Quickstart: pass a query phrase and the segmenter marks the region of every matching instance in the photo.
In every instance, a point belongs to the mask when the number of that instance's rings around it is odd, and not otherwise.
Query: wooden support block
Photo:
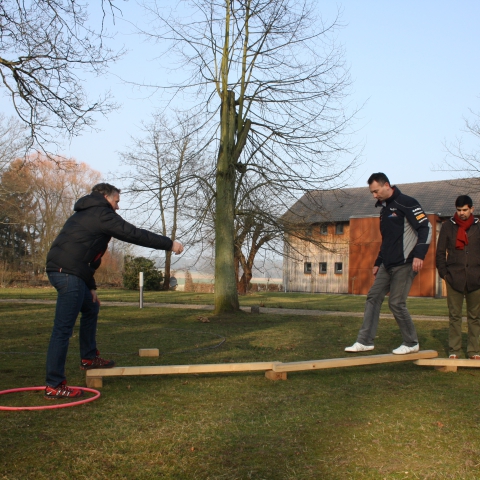
[[[139,349],[139,356],[142,357],[159,357],[159,349],[157,348],[149,348],[147,349]]]
[[[434,366],[435,370],[442,372],[457,372],[457,367],[455,366]]]
[[[86,386],[89,388],[102,388],[103,386],[103,381],[102,377],[95,377],[86,375]]]
[[[389,354],[380,355],[358,356],[343,358],[318,360],[314,361],[305,361],[286,363],[280,363],[274,364],[273,371],[278,372],[287,372],[324,369],[347,367],[377,364],[410,361],[425,358],[433,358],[438,356],[438,351],[430,350],[403,355]]]
[[[272,370],[267,370],[265,373],[265,377],[270,380],[276,381],[281,380],[287,380],[287,373],[285,372],[276,372]]]

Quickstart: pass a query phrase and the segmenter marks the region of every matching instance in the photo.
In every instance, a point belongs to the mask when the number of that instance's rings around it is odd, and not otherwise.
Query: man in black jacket
[[[47,257],[46,269],[49,280],[58,292],[54,324],[47,354],[45,399],[74,398],[84,395],[82,389],[68,387],[66,383],[65,365],[69,342],[77,316],[81,312],[79,337],[81,362],[80,368],[86,370],[94,368],[112,368],[115,362],[101,358],[96,345],[96,329],[100,302],[97,296],[94,274],[98,267],[112,237],[144,247],[172,251],[178,255],[184,250],[181,243],[139,228],[123,220],[115,211],[119,209],[120,189],[106,183],[101,183],[92,187],[92,193],[79,199],[74,206],[75,213],[69,218],[53,243]]]
[[[445,280],[447,289],[447,300],[449,312],[449,358],[458,359],[462,345],[462,308],[465,297],[467,308],[468,338],[467,349],[467,356],[471,359],[480,360],[480,348],[479,344],[480,326],[480,221],[473,216],[474,207],[472,199],[466,195],[461,195],[455,201],[456,211],[455,215],[442,224],[437,246],[436,259],[436,264],[440,277]]]
[[[389,293],[389,306],[400,329],[403,339],[403,345],[393,350],[393,354],[405,354],[419,352],[419,345],[415,327],[406,306],[406,301],[414,278],[422,267],[431,239],[431,225],[422,208],[415,199],[401,193],[397,186],[392,186],[384,173],[379,172],[371,175],[368,181],[370,191],[376,200],[376,207],[381,207],[380,218],[380,227],[382,238],[381,248],[373,268],[374,282],[367,296],[363,324],[353,345],[344,349],[348,352],[360,352],[373,350],[375,337],[378,326],[381,305],[387,293]]]

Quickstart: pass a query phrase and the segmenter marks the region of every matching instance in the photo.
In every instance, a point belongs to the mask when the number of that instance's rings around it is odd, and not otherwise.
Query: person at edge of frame
[[[406,305],[406,301],[414,278],[421,269],[431,241],[432,229],[430,222],[417,200],[402,193],[397,186],[392,186],[387,176],[383,172],[371,174],[368,180],[369,189],[376,201],[375,207],[381,207],[380,216],[380,228],[382,239],[380,251],[373,268],[374,282],[367,296],[362,326],[359,331],[356,342],[351,346],[345,348],[345,352],[361,352],[374,350],[374,341],[378,326],[381,306],[387,293],[389,293],[389,307],[399,327],[403,340],[403,344],[391,352],[395,354],[406,354],[419,352],[419,343],[415,327]]]
[[[469,359],[480,360],[479,336],[480,332],[480,226],[479,219],[473,216],[474,207],[472,199],[466,195],[460,195],[455,202],[456,211],[453,217],[443,223],[440,232],[437,246],[436,259],[436,267],[441,278],[445,280],[447,291],[447,301],[449,313],[449,358],[459,359],[462,346],[462,310],[464,299],[466,299],[468,332],[467,355]]]
[[[46,270],[50,283],[58,290],[54,323],[47,353],[45,399],[77,398],[83,395],[83,389],[66,386],[65,366],[69,343],[78,314],[81,313],[79,334],[80,354],[80,368],[84,370],[99,368],[112,368],[116,362],[101,358],[96,343],[96,332],[100,301],[97,295],[94,274],[100,265],[102,257],[107,250],[109,241],[113,237],[126,242],[145,247],[162,250],[169,250],[177,254],[183,253],[183,245],[178,241],[138,228],[122,219],[115,211],[119,209],[120,189],[107,183],[99,183],[93,187],[91,193],[79,199],[75,204],[74,213],[65,223],[47,255]]]

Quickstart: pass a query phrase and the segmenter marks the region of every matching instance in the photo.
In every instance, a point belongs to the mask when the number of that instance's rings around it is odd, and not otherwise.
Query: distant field
[[[288,293],[278,292],[257,292],[244,296],[240,296],[240,305],[245,306],[259,305],[264,307],[302,309],[350,312],[363,312],[366,296],[322,294]],[[191,293],[170,291],[166,292],[144,292],[144,302],[211,305],[215,302],[213,294]],[[444,316],[448,315],[446,299],[410,297],[407,302],[411,313],[417,315],[423,315]],[[56,299],[56,294],[54,288],[6,288],[0,290],[0,299],[16,298],[41,299]],[[107,301],[114,301],[137,302],[139,298],[139,291],[119,289],[107,289],[99,288],[98,293],[101,299]],[[382,312],[387,313],[389,308],[386,300],[382,308]]]

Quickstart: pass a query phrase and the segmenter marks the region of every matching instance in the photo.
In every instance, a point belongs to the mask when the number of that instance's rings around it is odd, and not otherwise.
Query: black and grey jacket
[[[412,262],[414,258],[425,259],[432,237],[432,227],[422,208],[415,199],[401,193],[398,187],[392,187],[394,191],[393,195],[384,202],[377,201],[376,207],[382,207],[380,214],[380,226],[382,241],[380,252],[375,263],[375,267],[383,264],[386,269]]]
[[[89,289],[95,289],[96,285],[93,275],[100,265],[102,257],[107,249],[111,237],[140,246],[165,250],[171,250],[173,243],[171,239],[136,227],[122,219],[115,211],[103,195],[96,191],[79,199],[74,206],[75,213],[69,218],[53,243],[47,257],[46,272],[61,272],[78,276],[85,281]]]
[[[442,224],[438,240],[436,254],[436,264],[440,277],[446,280],[454,290],[461,292],[471,292],[480,289],[480,223],[478,218],[475,218],[473,223],[467,231],[468,243],[463,249],[456,249],[456,242],[458,227],[453,217]]]

